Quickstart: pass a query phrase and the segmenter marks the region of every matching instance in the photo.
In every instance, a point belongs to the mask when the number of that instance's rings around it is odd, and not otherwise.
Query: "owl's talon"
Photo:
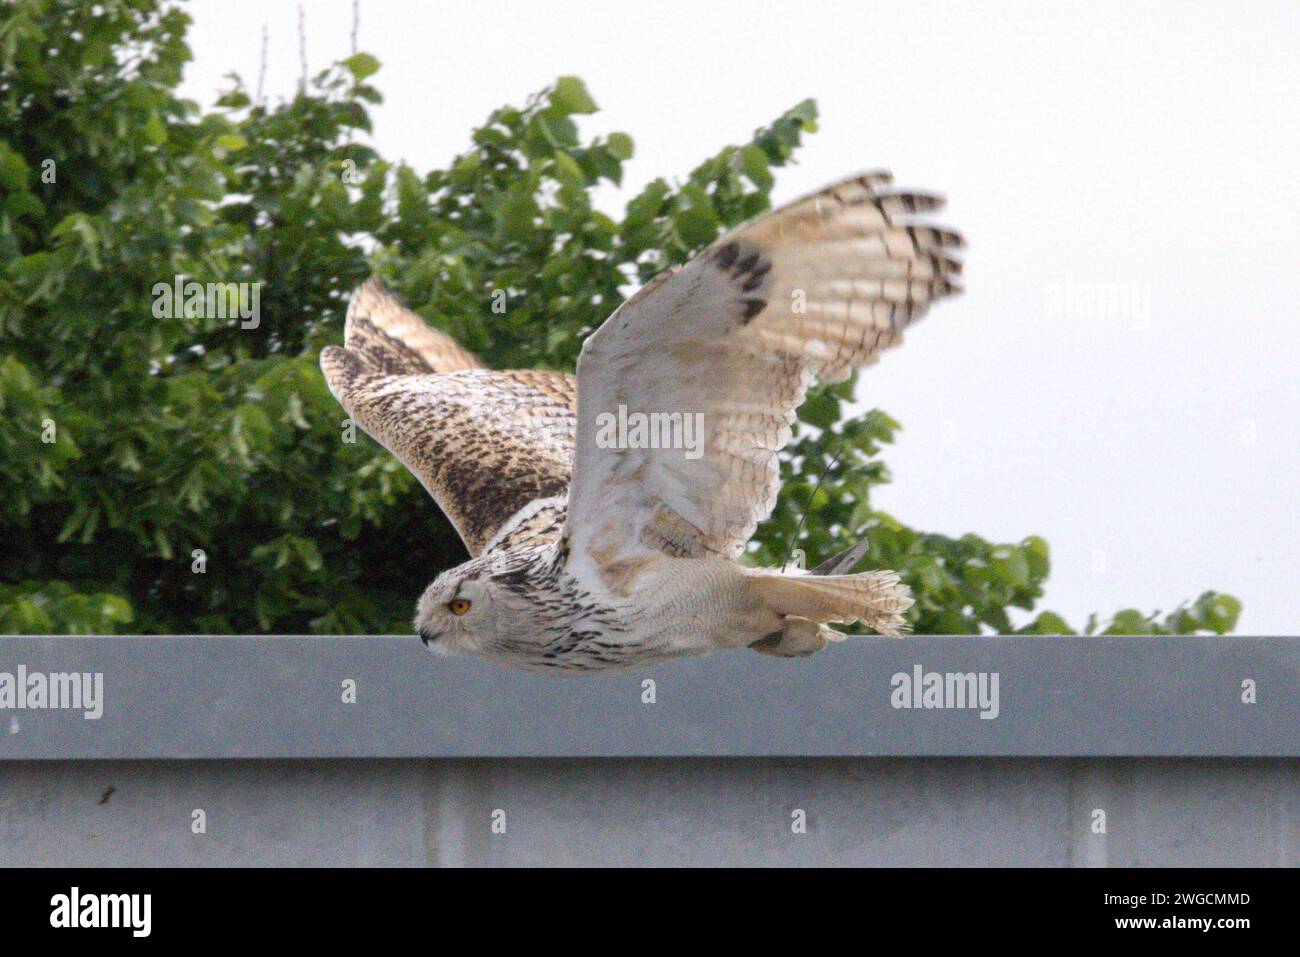
[[[786,616],[783,630],[766,636],[748,646],[754,650],[762,653],[780,657],[807,657],[824,648],[829,640],[843,640],[843,635],[809,619],[795,616]]]

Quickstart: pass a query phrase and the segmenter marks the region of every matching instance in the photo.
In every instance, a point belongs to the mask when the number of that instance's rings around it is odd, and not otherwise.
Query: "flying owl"
[[[960,234],[919,221],[943,202],[937,196],[892,190],[888,173],[868,173],[838,183],[735,228],[683,266],[658,275],[612,313],[584,343],[574,376],[552,371],[495,371],[413,313],[374,279],[355,292],[347,312],[344,346],[323,349],[320,362],[330,389],[352,418],[416,475],[456,528],[473,558],[437,576],[418,600],[414,624],[424,644],[438,654],[469,653],[533,671],[605,672],[742,645],[775,656],[806,656],[845,636],[830,625],[861,622],[883,635],[898,637],[912,599],[893,571],[846,574],[862,554],[860,547],[814,570],[743,567],[735,561],[780,492],[778,457],[811,381],[839,382],[892,346],[933,301],[958,292]]]

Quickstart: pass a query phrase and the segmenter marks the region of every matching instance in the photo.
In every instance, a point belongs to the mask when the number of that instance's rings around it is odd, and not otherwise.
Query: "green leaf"
[[[828,429],[841,417],[840,403],[832,396],[825,392],[812,394],[798,410],[797,415],[798,419],[822,429]]]
[[[1230,595],[1207,592],[1198,599],[1195,607],[1200,618],[1206,628],[1218,634],[1225,634],[1235,627],[1242,609],[1242,603],[1237,599]]]
[[[716,215],[710,208],[702,206],[692,206],[681,211],[674,218],[674,225],[683,242],[689,247],[700,247],[712,242],[718,235],[718,223]]]
[[[588,92],[583,81],[574,76],[564,76],[557,81],[550,95],[550,102],[562,115],[577,114],[590,114],[597,111],[597,105]]]
[[[770,190],[774,183],[774,178],[770,172],[767,154],[760,148],[751,144],[742,148],[740,152],[741,167],[745,173],[756,186],[765,191]]]
[[[366,53],[357,53],[342,61],[346,69],[359,81],[364,80],[378,72],[381,65],[379,60],[370,54]]]
[[[1062,617],[1050,611],[1046,611],[1039,614],[1027,629],[1022,629],[1023,633],[1043,635],[1065,635],[1074,634],[1074,631]]]
[[[28,167],[21,155],[4,143],[0,143],[0,187],[12,191],[26,190]]]
[[[313,541],[295,536],[291,541],[294,550],[305,567],[312,571],[319,571],[323,566],[323,561],[319,550]]]
[[[565,187],[577,191],[582,191],[586,184],[586,178],[579,164],[566,153],[562,152],[557,152],[554,157],[556,179]]]
[[[99,595],[100,605],[100,612],[103,618],[109,621],[128,624],[134,621],[135,616],[130,602],[120,596],[109,594]]]
[[[141,128],[146,141],[154,145],[162,144],[166,139],[166,126],[162,119],[156,114],[151,114],[146,120]]]
[[[497,236],[508,241],[527,241],[535,230],[535,220],[540,211],[532,194],[510,196],[498,205],[495,216]]]
[[[818,117],[818,109],[815,100],[808,98],[786,112],[785,117],[797,120],[806,125],[815,124]]]
[[[1106,634],[1131,635],[1143,635],[1155,633],[1151,622],[1137,610],[1127,609],[1116,613],[1110,625],[1106,630]]]
[[[616,132],[608,135],[606,144],[609,151],[617,158],[624,161],[630,160],[634,154],[634,141],[627,133]]]

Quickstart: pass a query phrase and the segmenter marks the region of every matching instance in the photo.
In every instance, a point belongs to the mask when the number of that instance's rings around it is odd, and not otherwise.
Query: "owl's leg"
[[[903,613],[914,603],[906,586],[901,584],[897,573],[883,570],[847,575],[814,575],[806,573],[783,573],[778,570],[764,569],[748,575],[749,590],[760,605],[790,621],[791,616],[822,623],[861,621],[882,635],[898,637],[907,631],[908,625]]]
[[[846,637],[837,631],[806,618],[795,616],[785,616],[783,630],[770,634],[749,645],[752,649],[761,653],[782,657],[806,657],[824,648],[828,641],[842,641]]]

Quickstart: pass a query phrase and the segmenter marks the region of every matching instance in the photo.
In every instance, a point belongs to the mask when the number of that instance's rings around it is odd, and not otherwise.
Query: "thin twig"
[[[304,5],[300,2],[298,6],[298,19],[299,51],[301,67],[300,92],[305,95],[307,87],[308,69],[306,46],[305,15]]]
[[[831,462],[823,471],[817,482],[812,494],[809,499],[807,504],[802,513],[798,525],[790,543],[786,558],[782,564],[781,569],[783,573],[792,556],[808,512],[811,507],[816,495],[819,491],[827,474],[835,467],[843,451],[842,447],[832,458]]]
[[[254,106],[261,106],[263,102],[264,87],[268,58],[268,28],[264,22],[261,33],[261,54]]]

